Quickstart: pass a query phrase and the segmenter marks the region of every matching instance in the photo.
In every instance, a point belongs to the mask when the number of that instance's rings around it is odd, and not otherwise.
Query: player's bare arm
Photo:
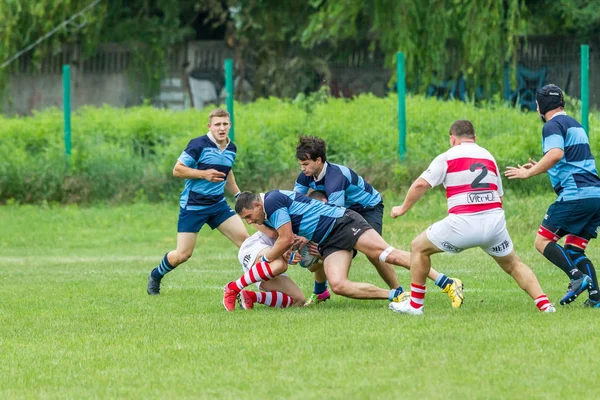
[[[270,261],[272,261],[282,257],[285,252],[293,245],[294,241],[294,235],[292,230],[292,226],[291,222],[287,222],[277,229],[278,237],[274,245],[269,252],[265,253],[265,258]]]
[[[523,165],[519,165],[516,167],[508,166],[504,174],[509,179],[526,179],[530,177],[538,175],[547,171],[559,162],[564,157],[564,151],[559,148],[553,148],[546,153],[538,163],[530,159],[529,163]]]
[[[393,207],[391,213],[391,218],[396,218],[403,215],[415,204],[421,199],[426,192],[431,186],[424,178],[419,178],[414,181],[409,190],[402,205]]]
[[[192,168],[188,167],[180,161],[177,161],[174,167],[173,172],[173,176],[178,178],[187,179],[204,179],[211,182],[221,182],[226,178],[226,174],[217,170],[213,169],[203,170],[199,170]]]
[[[266,226],[267,225],[259,224],[252,224],[255,228],[266,235],[270,238],[273,239],[277,239],[278,237],[278,233],[276,230]]]
[[[234,174],[232,170],[230,170],[227,176],[226,180],[225,187],[229,193],[235,196],[236,195],[241,192],[236,182]]]

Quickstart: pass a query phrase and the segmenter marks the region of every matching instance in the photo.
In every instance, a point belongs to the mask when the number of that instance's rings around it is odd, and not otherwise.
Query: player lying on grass
[[[294,243],[294,234],[318,244],[319,253],[323,256],[325,272],[334,293],[347,297],[359,299],[384,299],[393,300],[402,294],[402,288],[388,290],[366,283],[349,281],[348,274],[355,249],[370,257],[376,257],[381,260],[396,265],[406,261],[404,252],[395,249],[384,241],[378,233],[356,212],[312,199],[294,191],[273,190],[263,196],[248,192],[242,192],[236,202],[236,212],[249,224],[263,224],[278,231],[278,237],[274,245],[262,258],[262,262],[252,267],[247,275],[234,282],[230,282],[225,288],[223,303],[226,309],[232,311],[235,307],[235,301],[239,292],[251,283],[269,280],[283,272],[288,267],[277,263],[272,265],[271,260],[278,260]]]
[[[525,292],[531,296],[539,310],[545,312],[555,312],[554,307],[543,292],[533,271],[519,259],[513,248],[513,243],[507,229],[502,203],[503,192],[501,179],[495,159],[489,152],[475,143],[476,137],[473,125],[468,120],[458,120],[450,127],[450,141],[451,149],[435,158],[428,168],[411,186],[402,205],[393,208],[391,214],[393,218],[404,215],[425,193],[428,189],[443,183],[446,189],[449,214],[445,219],[435,223],[413,240],[411,247],[411,297],[403,301],[390,303],[390,308],[395,312],[417,315],[423,315],[426,279],[430,269],[430,255],[442,252],[457,253],[469,248],[480,247],[496,261],[500,267],[514,279]]]
[[[296,147],[296,158],[302,170],[295,183],[294,190],[305,195],[310,189],[323,192],[330,203],[353,210],[360,214],[377,233],[382,236],[384,204],[380,193],[363,178],[354,171],[346,166],[329,163],[327,158],[325,141],[321,138],[308,136],[301,136]],[[455,278],[451,278],[432,269],[429,276],[451,299],[452,307],[458,308],[462,305],[464,298],[462,280]],[[375,266],[379,274],[390,288],[397,288],[399,284],[393,266],[383,262],[376,258],[369,258],[370,262]],[[405,256],[400,266],[408,269],[410,262],[409,253],[403,252]]]

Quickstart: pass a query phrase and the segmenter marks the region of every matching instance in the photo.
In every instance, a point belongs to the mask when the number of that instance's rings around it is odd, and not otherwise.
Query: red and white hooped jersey
[[[446,189],[446,193],[449,213],[454,214],[479,213],[494,209],[502,208],[501,199],[503,192],[501,179],[495,159],[487,150],[474,143],[463,143],[453,147],[433,160],[429,167],[421,176],[433,187],[443,183]]]

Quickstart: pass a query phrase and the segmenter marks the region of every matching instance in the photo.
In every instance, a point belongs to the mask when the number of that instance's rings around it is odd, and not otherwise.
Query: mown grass
[[[466,303],[461,310],[451,310],[447,296],[429,284],[425,317],[417,318],[393,314],[382,301],[356,301],[336,296],[331,301],[311,309],[275,310],[259,306],[251,312],[226,313],[221,305],[222,285],[241,274],[234,246],[216,232],[201,231],[195,256],[165,279],[161,297],[148,297],[145,292],[147,274],[175,243],[177,204],[158,203],[115,207],[56,207],[6,206],[0,208],[0,346],[3,360],[0,364],[0,398],[340,398],[351,399],[397,397],[491,399],[562,399],[572,397],[574,381],[581,388],[595,388],[594,362],[600,355],[593,336],[600,325],[597,312],[583,308],[583,299],[550,315],[539,314],[532,302],[482,251],[472,250],[457,256],[438,255],[434,260],[435,268],[466,281]],[[552,301],[557,303],[566,288],[567,278],[533,249],[533,237],[547,206],[554,198],[550,195],[520,198],[509,192],[505,198],[509,227],[521,258],[533,268]],[[426,196],[405,219],[384,221],[384,237],[399,248],[407,248],[412,238],[445,213],[443,194],[437,191]],[[360,255],[351,269],[351,278],[381,284],[373,267]],[[312,276],[294,267],[289,273],[309,295],[312,288]],[[600,252],[594,242],[587,252],[593,259],[600,260]],[[397,270],[401,283],[408,285],[408,271]],[[386,192],[388,211],[398,197]]]

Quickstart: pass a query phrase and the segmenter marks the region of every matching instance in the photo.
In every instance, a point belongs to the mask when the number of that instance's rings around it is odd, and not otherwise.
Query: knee
[[[340,280],[342,281],[329,281],[330,287],[333,292],[338,295],[342,295],[343,297],[347,291],[349,281],[345,280]]]
[[[411,254],[420,253],[423,251],[422,240],[421,242],[420,237],[416,237],[411,243],[411,247],[410,245],[411,250]]]
[[[176,266],[181,264],[189,260],[193,254],[193,250],[187,250],[183,251],[177,251],[173,253],[175,259],[173,265]]]
[[[282,257],[269,263],[272,272],[274,276],[279,275],[286,272],[288,268],[288,266],[287,261],[284,261]]]
[[[550,241],[547,239],[543,237],[538,235],[535,240],[535,242],[534,244],[536,249],[539,253],[543,254],[546,247]]]
[[[293,300],[293,306],[304,306],[305,302],[306,304],[306,299],[303,294],[297,294],[299,295],[291,296]]]

